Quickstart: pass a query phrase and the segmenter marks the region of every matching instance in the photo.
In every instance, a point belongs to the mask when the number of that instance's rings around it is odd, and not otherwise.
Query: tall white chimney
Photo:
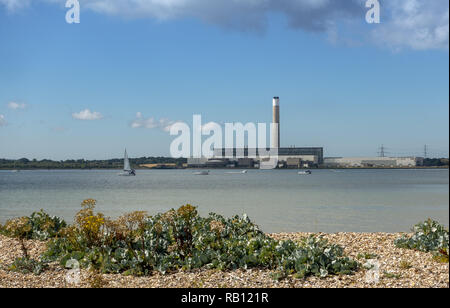
[[[273,123],[275,124],[273,130],[272,128],[271,148],[280,148],[280,101],[279,97],[274,97],[273,100]]]

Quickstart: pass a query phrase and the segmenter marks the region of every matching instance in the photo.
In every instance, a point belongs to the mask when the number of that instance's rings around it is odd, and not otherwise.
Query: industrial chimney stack
[[[276,149],[274,148],[279,149],[280,147],[280,101],[279,97],[274,97],[273,100],[273,122],[275,126],[272,131],[272,136],[271,140],[272,140],[271,148]]]

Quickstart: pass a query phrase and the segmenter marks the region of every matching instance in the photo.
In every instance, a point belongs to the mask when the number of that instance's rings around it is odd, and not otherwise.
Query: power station
[[[380,157],[332,157],[324,158],[324,152],[323,147],[281,147],[280,98],[277,96],[272,99],[272,122],[270,134],[271,138],[270,149],[277,149],[278,168],[308,168],[321,166],[328,168],[405,168],[419,166],[423,165],[423,157],[386,157],[385,147],[383,145],[380,152]],[[214,157],[209,159],[207,158],[192,158],[188,159],[188,167],[201,168],[258,168],[261,162],[267,158],[267,153],[260,154],[258,149],[251,149],[247,148],[241,149],[231,148],[233,149],[222,148],[214,149]],[[425,156],[427,155],[427,149],[425,146]]]
[[[324,160],[322,147],[281,147],[280,102],[280,98],[277,96],[272,99],[272,128],[270,133],[271,137],[271,141],[270,145],[271,149],[277,149],[278,157],[279,167],[289,168],[314,167],[322,165]],[[214,150],[214,157],[210,159],[204,158],[192,158],[188,159],[188,166],[198,168],[223,168],[228,167],[247,168],[258,167],[262,158],[261,157],[258,149],[251,149],[247,148],[241,149],[233,149],[219,148]],[[256,157],[250,157],[249,153],[256,153]],[[229,153],[232,153],[231,158]]]

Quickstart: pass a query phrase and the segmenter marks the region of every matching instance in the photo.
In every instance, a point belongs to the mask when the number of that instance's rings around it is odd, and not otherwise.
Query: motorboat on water
[[[136,173],[134,169],[132,169],[129,160],[128,155],[126,150],[125,148],[124,159],[124,168],[122,173],[119,173],[119,176],[136,176]]]
[[[242,171],[230,172],[226,172],[226,174],[247,174],[248,172],[248,170],[244,170]]]
[[[308,170],[304,171],[301,171],[297,173],[300,175],[311,175],[312,173],[312,171]]]
[[[204,171],[194,172],[194,175],[209,175],[210,171],[208,170],[209,171]]]

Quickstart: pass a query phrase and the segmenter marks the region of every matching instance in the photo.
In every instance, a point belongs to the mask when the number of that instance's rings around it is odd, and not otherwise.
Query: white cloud
[[[381,45],[386,45],[396,50],[404,48],[409,48],[417,50],[438,49],[448,49],[449,45],[449,4],[448,0],[392,0],[383,2],[387,11],[389,14],[384,22],[382,19],[382,24],[376,27],[372,34],[374,41]]]
[[[8,11],[12,12],[25,7],[29,6],[29,5],[31,1],[29,0],[0,0],[0,4],[5,6]]]
[[[132,18],[150,18],[163,21],[185,18],[192,18],[223,27],[241,31],[264,32],[267,27],[269,15],[276,14],[284,16],[291,28],[312,32],[317,32],[326,34],[331,42],[349,41],[346,37],[341,38],[341,34],[336,30],[350,21],[354,29],[356,23],[360,27],[350,40],[364,40],[366,35],[370,38],[372,43],[397,49],[406,47],[419,50],[432,49],[448,49],[449,0],[380,0],[382,25],[373,25],[374,29],[372,34],[360,31],[365,24],[365,17],[367,10],[365,6],[366,0],[80,0],[81,8],[103,14]],[[47,2],[58,3],[62,7],[66,0],[0,0],[0,4],[4,5],[11,11],[24,7],[31,3]]]
[[[24,103],[20,103],[12,101],[8,103],[8,108],[13,110],[24,109],[25,109],[27,105]]]
[[[92,112],[88,109],[84,109],[86,110],[83,110],[78,113],[73,113],[72,116],[74,119],[81,120],[98,120],[103,118],[103,115],[98,112]]]
[[[0,114],[0,127],[4,126],[6,125],[6,121],[4,115]]]
[[[176,123],[175,121],[172,121],[168,119],[162,118],[158,120],[154,119],[153,117],[147,118],[144,117],[141,112],[137,112],[136,114],[136,118],[131,122],[130,126],[133,128],[142,128],[153,129],[157,128],[162,130],[166,132],[169,132],[172,125]]]

